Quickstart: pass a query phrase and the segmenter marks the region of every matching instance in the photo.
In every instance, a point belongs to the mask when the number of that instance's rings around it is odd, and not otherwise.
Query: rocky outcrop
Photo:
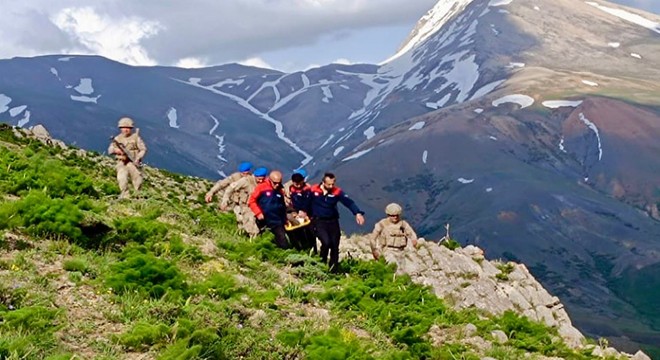
[[[28,129],[16,127],[14,129],[14,135],[20,138],[33,138],[38,140],[50,146],[56,146],[62,149],[67,149],[68,147],[63,141],[51,138],[52,137],[44,125],[38,124]]]
[[[559,334],[570,347],[582,349],[585,345],[585,336],[571,324],[571,320],[559,299],[551,294],[537,281],[524,264],[487,260],[480,248],[471,245],[453,250],[434,242],[420,240],[416,249],[409,247],[402,256],[394,257],[386,256],[387,261],[397,263],[398,268],[397,273],[409,275],[414,282],[431,287],[437,296],[444,299],[455,307],[460,309],[473,307],[494,315],[511,310],[552,327],[557,328]],[[363,236],[354,236],[342,240],[340,248],[340,256],[368,260],[373,259],[367,238]],[[594,347],[594,355],[610,356],[612,351],[619,355],[624,355],[611,348]],[[492,334],[496,340],[506,342],[506,334]],[[640,352],[636,356],[646,356]]]

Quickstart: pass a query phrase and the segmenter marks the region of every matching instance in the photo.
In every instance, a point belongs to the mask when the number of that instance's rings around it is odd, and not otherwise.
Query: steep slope
[[[393,267],[380,262],[344,258],[341,275],[330,275],[326,266],[307,254],[276,249],[269,234],[250,241],[234,234],[235,219],[204,204],[201,197],[209,182],[146,167],[147,181],[141,197],[128,201],[117,201],[111,159],[67,147],[41,145],[57,141],[4,127],[0,127],[0,230],[0,356],[8,358],[209,359],[232,358],[258,359],[405,358],[544,358],[597,359],[601,357],[644,360],[645,354],[627,355],[605,345],[586,344],[556,301],[519,265],[489,262],[474,248],[450,250],[434,243],[421,243],[419,266],[427,266],[435,260],[453,264],[451,268],[435,267],[425,275],[434,287],[438,282],[471,291],[483,299],[491,295],[479,290],[488,284],[506,289],[491,306],[454,310],[433,294],[440,289],[420,286],[406,276],[396,276]],[[528,314],[555,313],[559,318],[548,327],[501,307],[527,298],[533,304],[552,305]],[[353,238],[353,254],[362,257],[365,239]]]

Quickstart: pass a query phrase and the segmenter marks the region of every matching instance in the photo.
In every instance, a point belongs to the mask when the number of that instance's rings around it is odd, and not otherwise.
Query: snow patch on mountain
[[[95,97],[91,97],[82,95],[80,96],[74,95],[70,95],[71,100],[79,102],[88,103],[94,103],[96,104],[101,95],[99,95]]]
[[[218,136],[220,135],[214,135],[217,141],[218,152],[217,157],[220,160],[224,162],[228,162],[229,161],[225,158],[224,158],[222,154],[223,154],[225,150],[224,139],[224,135]]]
[[[642,59],[642,56],[640,54],[636,53],[630,53],[630,56],[638,59]]]
[[[595,133],[598,142],[599,158],[599,162],[602,158],[603,152],[602,148],[602,144],[598,129],[596,125],[587,118],[586,117],[583,113],[580,113],[579,116],[580,120],[590,129]]]
[[[450,100],[452,93],[447,93],[444,97],[439,100],[435,102],[428,102],[424,105],[427,107],[435,110],[436,109],[442,108]]]
[[[450,87],[452,83],[456,86],[459,93],[456,99],[457,102],[463,102],[468,98],[469,94],[478,80],[480,75],[478,65],[475,61],[477,55],[473,54],[466,57],[467,51],[450,56],[446,59],[450,61],[453,59],[454,63],[449,72],[442,74],[442,76],[446,79]],[[438,67],[434,72],[438,70]]]
[[[603,11],[627,21],[643,27],[660,34],[660,23],[655,22],[648,19],[639,15],[631,13],[622,9],[610,8],[591,1],[587,1],[586,3],[599,9]]]
[[[548,108],[554,109],[562,107],[576,107],[582,104],[583,101],[579,100],[578,101],[562,100],[547,100],[549,101],[544,101],[543,100],[542,105]]]
[[[479,98],[491,92],[500,85],[506,81],[507,80],[498,80],[485,85],[480,88],[474,93],[470,99],[470,100]]]
[[[489,6],[495,7],[499,6],[503,6],[511,4],[513,0],[491,0],[488,5]]]
[[[29,124],[31,114],[30,111],[28,111],[26,110],[22,119],[19,120],[17,124],[20,127],[24,127],[28,122]]]
[[[521,106],[521,108],[525,108],[530,106],[534,104],[534,99],[529,96],[521,94],[511,94],[513,95],[508,95],[495,100],[491,104],[496,107],[502,104],[507,103],[513,103],[517,104]]]
[[[609,47],[616,48],[620,47],[620,43],[618,42],[609,42],[608,45]]]
[[[595,82],[586,80],[582,80],[582,83],[589,86],[595,87],[599,86],[599,84]]]
[[[319,149],[323,148],[324,147],[334,138],[334,134],[330,134],[329,136],[324,142]]]
[[[225,135],[220,135],[214,134],[215,131],[219,125],[219,121],[216,117],[211,114],[209,114],[209,115],[214,122],[214,126],[210,129],[209,134],[210,135],[214,136],[217,141],[217,145],[218,151],[217,158],[222,161],[224,162],[228,162],[228,160],[222,155],[225,151],[226,147],[224,143],[225,139]]]
[[[564,141],[564,137],[561,137],[560,141],[558,145],[558,146],[560,150],[561,151],[565,153],[568,151],[565,150]]]
[[[224,92],[211,86],[204,86],[199,83],[201,79],[197,78],[191,78],[187,81],[176,79],[173,80],[196,87],[208,90],[214,93],[228,98],[234,101],[241,106],[251,112],[265,120],[275,125],[275,132],[278,138],[283,141],[293,149],[305,158],[301,161],[301,167],[304,166],[314,158],[302,149],[294,142],[285,135],[283,130],[283,126],[281,122],[276,120],[267,114],[260,111],[253,106],[246,100],[238,96]]]
[[[303,73],[301,73],[301,79],[303,83],[303,87],[289,94],[281,100],[277,101],[273,106],[268,112],[269,113],[273,112],[282,107],[299,95],[307,91],[310,87],[310,82],[308,77]]]
[[[230,85],[230,87],[235,85],[236,86],[240,85],[244,83],[245,79],[226,79],[214,84],[213,86],[216,87],[220,88],[227,85]]]
[[[418,21],[421,26],[416,27],[413,34],[405,44],[401,47],[398,52],[379,65],[386,64],[398,58],[426,40],[435,33],[447,22],[455,15],[461,13],[474,0],[439,0],[434,7]]]
[[[540,11],[540,7],[538,6],[534,6],[534,10],[539,11]]]
[[[527,65],[525,63],[519,62],[511,62],[505,67],[510,69],[517,68],[523,68]]]
[[[334,150],[333,155],[333,156],[337,156],[340,152],[344,150],[344,146],[340,146]]]
[[[10,108],[7,106],[12,100],[12,99],[4,94],[1,94],[0,92],[0,114],[5,112]]]
[[[51,73],[59,79],[57,80],[61,80],[61,78],[60,77],[57,69],[53,67],[51,67],[50,70]]]
[[[94,91],[92,84],[92,79],[90,78],[81,78],[79,84],[73,89],[75,90],[80,94],[85,95],[89,95],[95,92]]]
[[[350,87],[346,85],[343,84],[339,86],[342,88],[348,90],[350,90]]]
[[[462,177],[458,179],[457,180],[457,181],[463,184],[469,184],[474,182],[476,180],[474,179],[466,179]]]
[[[350,156],[343,159],[342,161],[347,161],[351,160],[356,159],[366,154],[375,148],[373,148],[372,146],[372,148],[368,148],[368,149],[357,152],[354,154]]]
[[[494,141],[498,141],[498,138],[494,136],[489,136],[489,140],[490,139]]]
[[[14,117],[18,115],[24,111],[27,107],[27,105],[20,105],[22,106],[17,106],[10,109],[9,108],[9,113],[11,117]]]
[[[63,62],[67,62],[74,57],[69,56],[67,57],[61,57],[56,60]]]
[[[170,107],[167,113],[167,117],[169,121],[169,126],[172,128],[179,128],[177,121],[178,120],[177,111],[174,107]]]
[[[252,93],[252,95],[248,97],[247,101],[249,102],[253,100],[253,98],[259,94],[262,90],[268,87],[269,87],[273,90],[275,97],[274,104],[275,104],[280,101],[280,93],[277,87],[277,86],[282,78],[286,77],[286,75],[280,77],[273,81],[267,81],[263,83],[262,84],[256,91]]]
[[[209,115],[214,122],[214,126],[210,129],[209,134],[209,135],[213,135],[213,134],[219,125],[219,122],[217,118],[211,114],[209,114]]]
[[[483,113],[484,109],[480,108],[477,108],[473,110],[475,113],[479,114]]]
[[[329,103],[329,100],[333,98],[333,95],[329,86],[322,86],[321,88],[324,95],[322,101],[326,103]]]
[[[413,130],[421,130],[425,125],[425,121],[419,121],[412,125],[408,130],[412,131]]]
[[[367,128],[363,133],[367,139],[368,140],[369,140],[375,136],[374,126],[371,126]]]
[[[428,150],[424,150],[422,156],[422,161],[425,165],[427,162],[428,154]]]

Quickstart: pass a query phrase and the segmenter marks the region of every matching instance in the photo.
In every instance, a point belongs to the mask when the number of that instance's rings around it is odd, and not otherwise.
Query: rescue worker
[[[218,198],[221,199],[222,197],[222,192],[232,183],[238,180],[251,174],[252,163],[245,161],[240,163],[238,167],[238,171],[233,173],[229,176],[216,182],[212,188],[205,194],[205,199],[206,203],[210,203],[212,200],[214,195],[218,194]],[[226,212],[226,209],[222,210]]]
[[[371,234],[370,245],[373,257],[377,260],[382,257],[388,262],[395,262],[399,267],[404,266],[405,258],[405,249],[410,245],[417,247],[417,235],[409,223],[401,218],[402,212],[402,207],[396,203],[391,203],[386,206],[385,211],[387,218],[383,219],[375,224],[374,230]]]
[[[116,166],[117,174],[117,179],[120,190],[120,199],[130,198],[130,193],[128,185],[129,177],[136,193],[140,189],[142,182],[142,175],[138,167],[141,165],[142,160],[146,154],[147,148],[137,131],[133,134],[134,122],[130,117],[121,117],[117,123],[121,133],[113,138],[111,143],[108,149],[108,153],[116,156],[117,162]]]
[[[275,235],[275,242],[277,246],[283,249],[289,248],[286,232],[284,227],[287,220],[286,214],[285,195],[282,186],[282,174],[278,171],[272,171],[269,175],[268,179],[257,185],[255,189],[250,196],[248,203],[250,208],[259,222],[264,224]]]
[[[285,185],[285,193],[288,194],[289,200],[287,211],[288,222],[294,225],[299,225],[299,222],[308,222],[309,218],[305,211],[309,200],[311,186],[305,182],[306,174],[305,169],[297,169],[291,177],[291,180],[287,182],[288,186]],[[293,247],[299,250],[308,250],[312,249],[315,254],[317,253],[316,238],[311,225],[306,225],[287,232]]]
[[[233,204],[233,210],[236,217],[239,230],[245,231],[251,240],[260,234],[259,228],[256,223],[256,219],[248,206],[248,199],[258,184],[263,182],[268,171],[265,167],[255,169],[252,175],[245,176],[230,184],[225,190],[220,205],[220,209],[224,211],[228,208],[228,204]]]
[[[293,184],[293,179],[291,178],[290,180],[286,182],[283,186],[284,191],[287,198],[287,205],[290,205],[291,197],[289,189],[290,189]],[[302,175],[304,181],[306,181],[307,177],[307,171],[301,168],[293,171],[293,174],[298,174]]]
[[[316,234],[321,243],[320,257],[324,263],[328,261],[328,254],[330,257],[329,262],[330,272],[338,272],[339,247],[341,232],[339,221],[339,213],[336,204],[341,203],[352,212],[358,225],[364,225],[364,212],[360,210],[353,200],[348,197],[340,188],[335,185],[336,181],[336,176],[332,173],[325,173],[323,177],[322,182],[311,187],[307,208],[307,213],[312,219]]]

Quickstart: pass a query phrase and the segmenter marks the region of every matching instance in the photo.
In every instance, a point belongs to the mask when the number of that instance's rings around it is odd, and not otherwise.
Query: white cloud
[[[226,63],[234,59],[265,58],[262,54],[299,47],[312,46],[331,37],[381,26],[413,25],[437,0],[409,0],[401,7],[401,0],[276,0],[197,1],[192,5],[184,1],[84,0],[22,0],[18,1],[2,1],[3,16],[12,20],[0,22],[0,58],[58,53],[73,53],[96,54],[132,64],[175,64],[181,59],[191,58],[206,59],[203,63],[214,64]],[[327,43],[328,59],[344,56],[344,52],[333,47],[333,43]],[[309,59],[309,63],[319,61]]]
[[[335,60],[331,63],[338,64],[347,65],[351,65],[352,63],[351,61],[345,58],[340,58]]]
[[[273,67],[262,59],[258,57],[254,57],[241,61],[237,62],[242,65],[262,68],[269,69],[273,69]]]
[[[177,61],[174,65],[174,66],[182,68],[189,68],[187,69],[196,68],[200,68],[207,67],[208,65],[207,61],[204,59],[192,57],[186,57],[188,58],[183,58]]]
[[[160,23],[136,17],[125,17],[114,19],[106,15],[100,15],[91,7],[71,7],[60,10],[51,17],[52,22],[60,29],[75,39],[80,46],[62,50],[66,53],[81,53],[96,54],[125,63],[135,65],[155,65],[156,61],[151,58],[141,42],[157,34],[163,27]]]

